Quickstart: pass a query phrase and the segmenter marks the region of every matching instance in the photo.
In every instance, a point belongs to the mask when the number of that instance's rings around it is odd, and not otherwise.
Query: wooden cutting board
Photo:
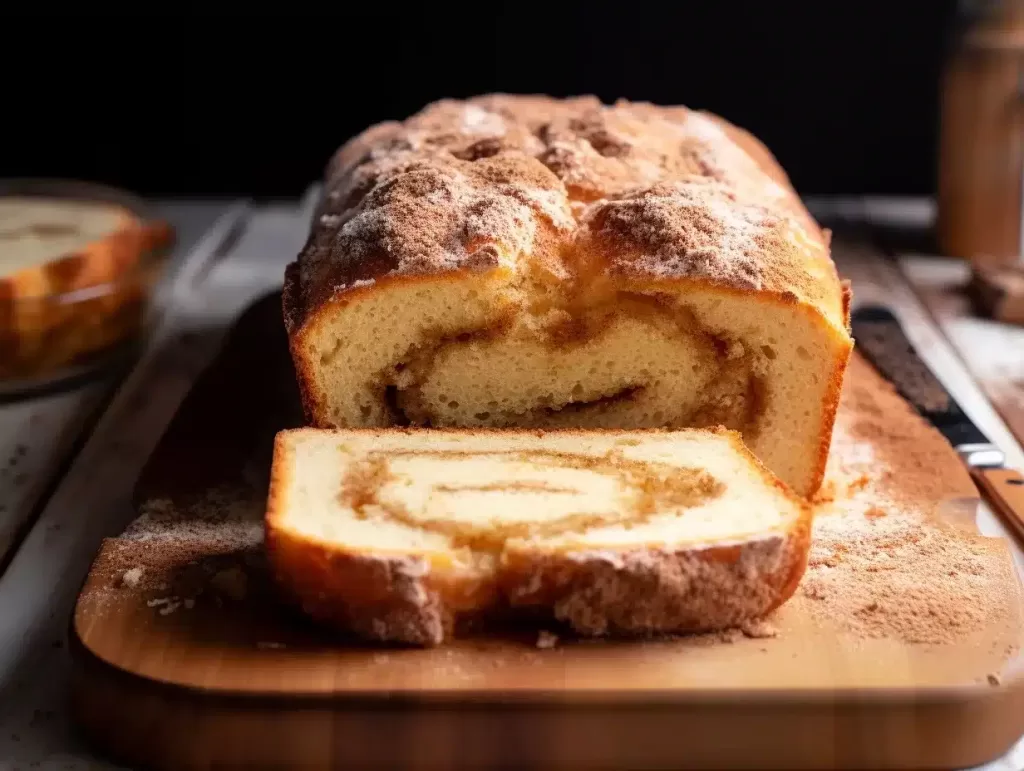
[[[850,367],[817,518],[810,567],[795,597],[764,624],[730,634],[613,643],[574,641],[560,629],[512,629],[433,650],[370,647],[320,631],[277,601],[259,550],[272,435],[301,421],[276,294],[258,303],[239,321],[217,361],[196,384],[146,467],[137,487],[138,518],[125,533],[105,541],[80,594],[72,623],[73,693],[76,718],[94,742],[120,762],[155,768],[267,767],[438,768],[904,768],[973,766],[1003,754],[1024,731],[1024,664],[1018,653],[1024,632],[1020,581],[1005,541],[980,537],[969,522],[976,491],[952,450],[858,358]]]

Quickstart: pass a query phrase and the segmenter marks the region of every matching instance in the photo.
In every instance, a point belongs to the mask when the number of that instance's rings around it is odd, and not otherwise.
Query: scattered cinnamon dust
[[[241,489],[213,489],[202,497],[186,502],[151,500],[142,505],[139,516],[119,538],[108,539],[91,572],[93,578],[83,596],[94,599],[108,599],[126,591],[148,595],[147,605],[160,615],[168,615],[180,609],[192,610],[199,596],[205,594],[216,604],[228,599],[237,601],[245,598],[249,573],[261,567],[264,503],[250,491]]]
[[[969,538],[963,532],[935,523],[924,523],[918,515],[901,512],[879,518],[868,514],[877,507],[869,507],[860,518],[851,512],[821,517],[816,523],[808,571],[800,588],[804,596],[813,600],[812,613],[837,623],[848,631],[870,638],[893,637],[910,643],[951,644],[984,627],[990,619],[1006,613],[1008,579],[1006,554],[1002,545]]]
[[[993,624],[1014,619],[1015,583],[1012,564],[1004,542],[964,530],[941,518],[939,504],[946,499],[976,494],[967,472],[942,437],[928,427],[862,359],[852,358],[827,472],[832,482],[827,495],[819,496],[809,564],[798,593],[813,618],[866,638],[894,638],[909,643],[946,644],[959,642]]]

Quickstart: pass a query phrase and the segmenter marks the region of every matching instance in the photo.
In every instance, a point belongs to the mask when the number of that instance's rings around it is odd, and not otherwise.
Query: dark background
[[[151,195],[296,195],[319,174],[333,148],[371,122],[407,115],[434,98],[494,91],[596,94],[606,100],[622,97],[711,109],[755,132],[776,153],[802,193],[929,194],[934,186],[940,75],[954,28],[955,3],[926,0],[779,2],[551,2],[469,3],[408,10],[389,2],[355,6],[340,4],[338,13],[235,12],[156,14],[0,14],[2,82],[0,176],[62,176],[104,181]]]

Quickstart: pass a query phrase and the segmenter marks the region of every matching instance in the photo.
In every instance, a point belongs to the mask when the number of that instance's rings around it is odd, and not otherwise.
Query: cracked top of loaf
[[[488,95],[461,101],[445,100],[430,104],[406,121],[377,123],[338,149],[327,168],[324,197],[296,268],[300,295],[286,313],[289,329],[301,325],[309,313],[347,292],[384,278],[480,270],[542,266],[555,277],[598,272],[641,280],[697,280],[740,291],[766,292],[806,305],[837,327],[846,328],[843,291],[829,255],[829,235],[812,220],[770,152],[753,136],[709,112],[623,101],[607,106],[591,96],[559,100],[543,96]]]

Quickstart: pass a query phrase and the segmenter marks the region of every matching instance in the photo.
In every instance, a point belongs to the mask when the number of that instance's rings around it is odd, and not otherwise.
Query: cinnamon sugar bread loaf
[[[408,120],[377,125],[345,144],[330,162],[322,204],[305,247],[286,272],[285,317],[308,420],[317,427],[453,426],[630,428],[722,425],[740,431],[749,447],[793,490],[807,496],[820,485],[842,379],[853,342],[848,332],[848,296],[829,257],[829,238],[810,217],[769,152],[750,135],[709,113],[638,103],[603,105],[595,100],[495,95],[433,104]]]
[[[444,641],[465,623],[519,610],[557,618],[584,635],[687,632],[727,628],[760,618],[790,597],[805,569],[810,540],[810,509],[790,492],[747,451],[737,433],[723,430],[641,431],[361,429],[335,431],[300,429],[280,432],[275,443],[266,526],[267,551],[276,579],[309,615],[373,640],[432,645]]]

